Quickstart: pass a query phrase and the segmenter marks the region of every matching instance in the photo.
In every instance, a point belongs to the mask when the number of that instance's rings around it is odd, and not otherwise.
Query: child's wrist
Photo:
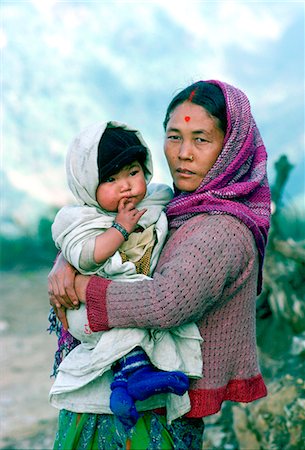
[[[123,236],[125,241],[127,241],[129,237],[129,233],[128,232],[122,225],[115,221],[114,221],[112,225],[112,227],[118,230]]]

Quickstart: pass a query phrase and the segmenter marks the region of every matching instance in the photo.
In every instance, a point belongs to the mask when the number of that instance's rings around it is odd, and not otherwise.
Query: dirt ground
[[[31,273],[7,272],[0,272],[1,283],[0,298],[0,429],[0,449],[37,449],[46,450],[52,448],[56,428],[57,416],[57,410],[50,406],[48,402],[48,393],[52,383],[50,376],[53,362],[53,357],[56,346],[56,336],[47,332],[49,306],[47,294],[47,269]]]

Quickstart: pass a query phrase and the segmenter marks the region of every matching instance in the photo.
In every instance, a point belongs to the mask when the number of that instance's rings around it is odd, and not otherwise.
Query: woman
[[[152,280],[132,283],[119,283],[96,277],[75,276],[74,271],[60,256],[49,277],[50,302],[57,310],[58,317],[62,319],[64,315],[60,305],[71,308],[79,299],[86,302],[90,327],[94,331],[102,331],[114,327],[169,328],[193,321],[198,325],[202,336],[203,375],[201,380],[192,381],[190,387],[191,411],[185,416],[176,420],[169,426],[165,423],[163,415],[150,410],[137,422],[130,448],[201,448],[203,427],[202,418],[219,411],[224,400],[250,402],[266,395],[266,388],[258,367],[255,334],[255,302],[262,285],[262,267],[269,226],[270,210],[270,193],[266,172],[266,154],[264,145],[252,115],[247,97],[239,89],[219,81],[200,81],[179,92],[169,104],[164,122],[165,134],[164,150],[174,182],[175,196],[167,208],[170,232]],[[66,416],[72,421],[73,413],[61,412],[61,423]],[[103,420],[111,424],[111,418],[102,415]],[[152,447],[157,439],[159,447]],[[160,441],[168,443],[161,447]]]

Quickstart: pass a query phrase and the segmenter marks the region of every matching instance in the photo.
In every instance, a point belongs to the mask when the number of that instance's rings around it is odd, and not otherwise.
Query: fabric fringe
[[[51,308],[48,318],[50,324],[47,330],[50,334],[54,332],[58,339],[58,347],[55,353],[54,357],[53,372],[50,376],[55,378],[58,372],[58,368],[63,359],[70,353],[70,351],[80,344],[80,341],[73,337],[68,331],[64,329],[61,323],[58,319],[53,308]]]

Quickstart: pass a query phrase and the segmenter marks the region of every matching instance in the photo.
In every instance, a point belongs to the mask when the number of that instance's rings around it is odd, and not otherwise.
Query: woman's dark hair
[[[175,108],[186,101],[199,105],[206,109],[211,115],[219,120],[219,126],[225,134],[227,126],[226,111],[226,105],[224,96],[220,87],[214,84],[203,81],[199,81],[184,89],[175,96],[170,103],[167,109],[163,125],[165,131],[171,114]]]

